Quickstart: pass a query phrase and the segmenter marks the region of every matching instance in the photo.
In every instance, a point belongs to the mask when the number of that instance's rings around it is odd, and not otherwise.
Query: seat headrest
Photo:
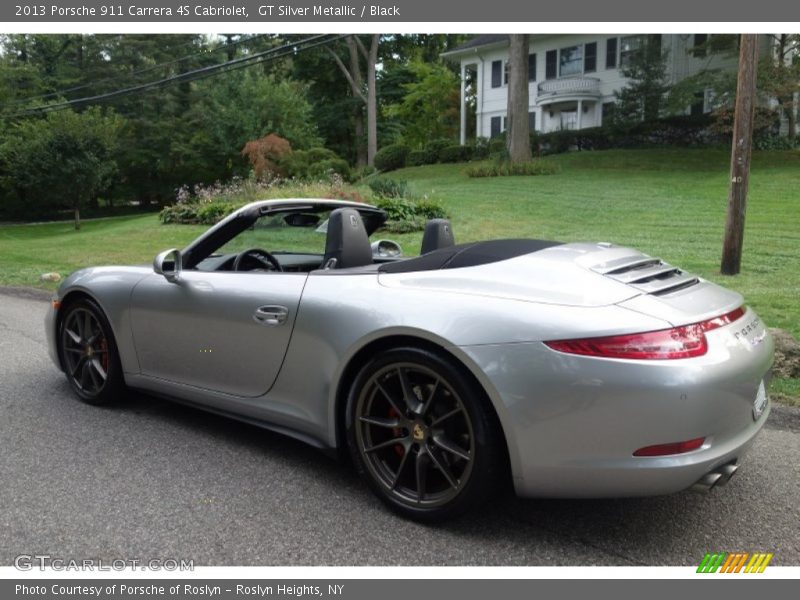
[[[373,261],[372,250],[364,224],[358,211],[352,208],[340,208],[331,212],[328,220],[325,253],[322,263],[324,267],[337,269],[370,265]]]
[[[425,254],[438,249],[453,246],[455,242],[451,224],[447,219],[431,219],[426,224],[422,240],[420,254]]]

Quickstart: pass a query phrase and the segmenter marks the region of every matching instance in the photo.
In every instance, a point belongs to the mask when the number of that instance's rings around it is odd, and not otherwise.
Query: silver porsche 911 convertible
[[[450,222],[434,219],[427,224],[419,257],[403,257],[396,242],[368,239],[384,223],[385,213],[369,205],[330,200],[288,199],[253,202],[223,220],[184,249],[161,252],[151,266],[97,267],[76,271],[62,284],[45,321],[51,356],[80,398],[95,405],[111,402],[128,386],[275,430],[330,451],[346,450],[375,495],[404,516],[427,521],[454,516],[482,502],[510,476],[517,494],[527,497],[611,497],[667,494],[688,488],[707,489],[727,482],[770,412],[766,389],[774,343],[757,315],[734,293],[635,250],[606,243],[565,243],[528,239],[504,239],[455,245]]]

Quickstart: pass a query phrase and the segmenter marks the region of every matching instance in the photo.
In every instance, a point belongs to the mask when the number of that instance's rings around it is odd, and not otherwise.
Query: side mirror
[[[153,268],[154,272],[165,277],[166,280],[172,283],[176,283],[179,279],[180,272],[182,267],[182,261],[179,249],[169,249],[158,254],[155,258],[153,264]]]
[[[378,240],[371,243],[373,258],[398,258],[402,256],[402,249],[399,244],[391,240]]]

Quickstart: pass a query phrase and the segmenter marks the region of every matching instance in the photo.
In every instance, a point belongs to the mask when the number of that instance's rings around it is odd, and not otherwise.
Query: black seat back
[[[446,219],[431,219],[426,224],[422,240],[420,254],[425,254],[435,250],[452,246],[455,244],[454,236],[450,222]]]
[[[322,264],[322,268],[333,268],[340,269],[367,265],[373,263],[372,250],[364,224],[358,211],[352,208],[340,208],[331,212],[328,220],[325,253]]]

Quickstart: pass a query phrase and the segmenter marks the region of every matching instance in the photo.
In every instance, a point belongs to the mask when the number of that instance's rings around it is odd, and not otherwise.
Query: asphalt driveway
[[[705,496],[683,493],[661,498],[590,501],[520,500],[506,495],[479,513],[439,527],[416,525],[386,512],[346,465],[338,464],[310,447],[279,435],[136,393],[114,408],[95,408],[78,402],[46,354],[41,318],[50,305],[35,296],[0,294],[0,565],[10,565],[18,554],[47,554],[63,558],[145,559],[158,558],[193,559],[197,565],[694,565],[709,551],[774,552],[773,565],[800,565],[800,410],[775,406],[765,428],[730,484]]]

